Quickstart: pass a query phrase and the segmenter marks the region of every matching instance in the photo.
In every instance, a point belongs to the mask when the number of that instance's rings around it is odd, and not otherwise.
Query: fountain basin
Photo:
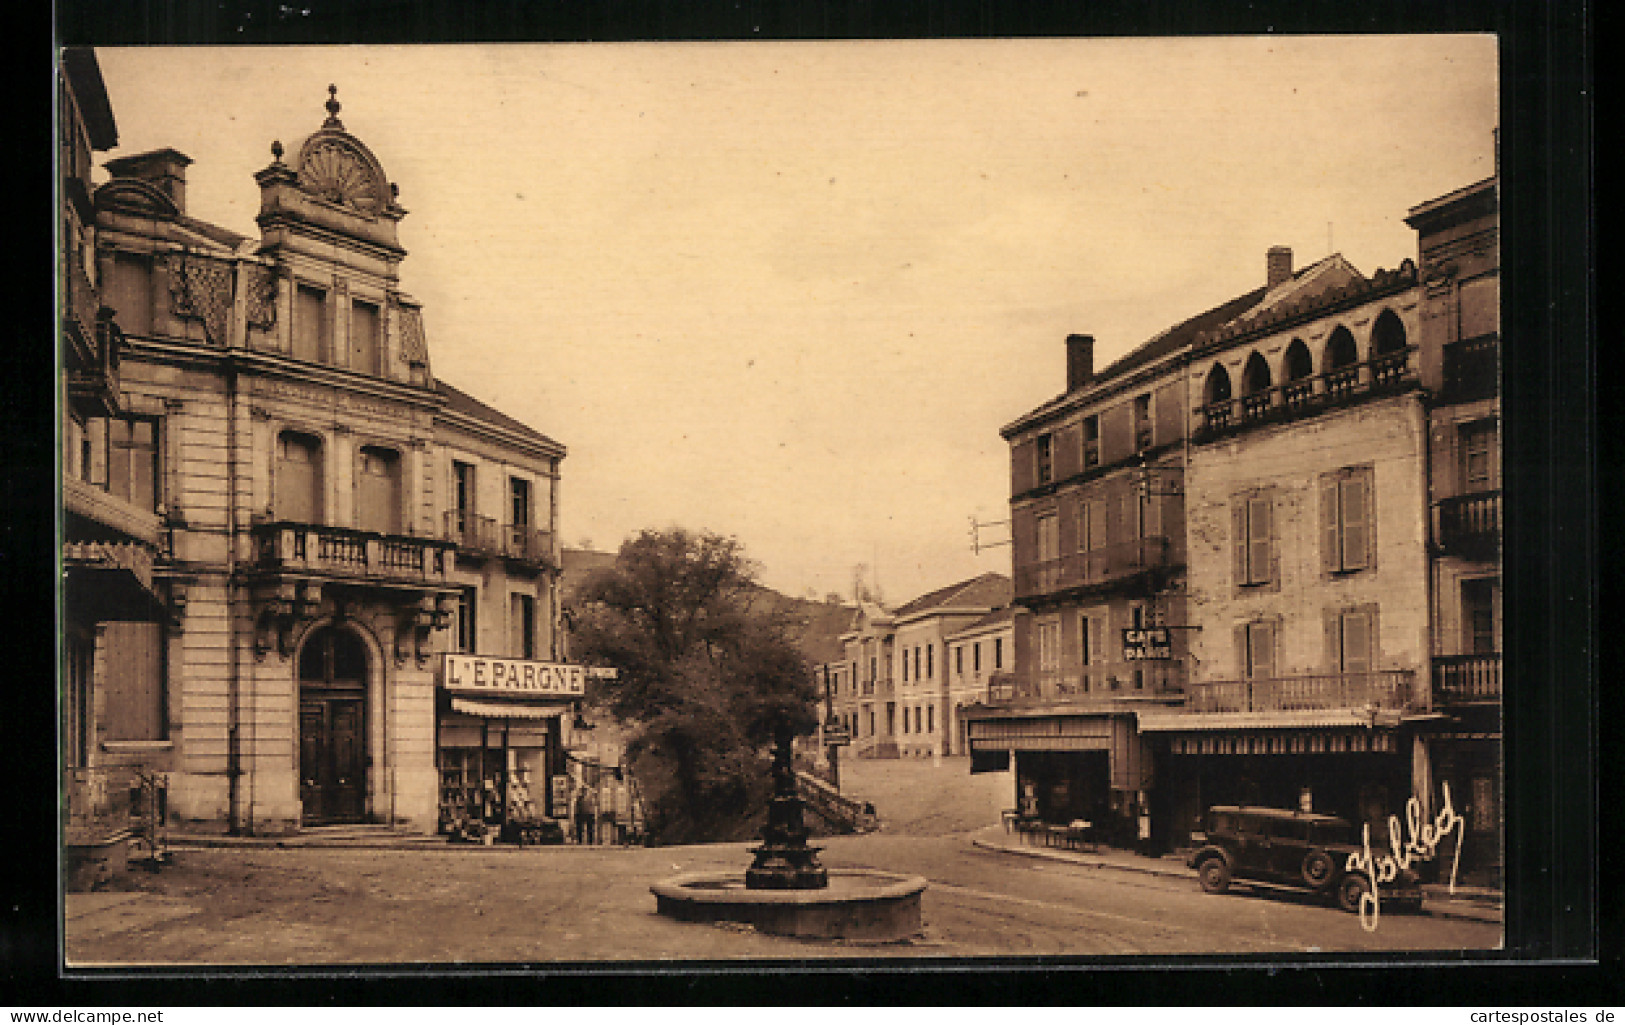
[[[864,870],[830,870],[827,888],[803,890],[746,889],[743,873],[704,873],[681,875],[652,884],[659,914],[685,921],[708,922],[730,921],[750,924],[763,933],[808,938],[890,941],[904,939],[921,931],[920,896],[927,884],[925,878]]]

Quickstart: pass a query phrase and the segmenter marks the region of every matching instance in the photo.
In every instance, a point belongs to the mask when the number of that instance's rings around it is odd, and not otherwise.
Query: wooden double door
[[[299,711],[302,823],[310,825],[364,821],[366,809],[367,750],[366,735],[366,664],[364,648],[353,635],[326,627],[312,636],[301,653]]]

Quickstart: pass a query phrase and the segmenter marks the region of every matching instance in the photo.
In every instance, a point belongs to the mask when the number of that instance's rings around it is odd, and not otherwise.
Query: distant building
[[[1009,605],[1010,579],[1002,574],[988,573],[927,593],[890,611],[873,602],[860,602],[847,632],[841,636],[846,657],[823,665],[820,670],[830,681],[831,704],[836,720],[850,728],[853,752],[862,757],[924,757],[963,753],[961,711],[985,691],[986,677],[973,668],[969,676],[957,671],[951,641],[966,631],[974,665],[984,644],[989,667],[1005,658],[1010,645],[1008,626],[988,622],[988,616]]]
[[[564,764],[559,719],[570,706],[569,681],[545,669],[563,656],[558,620],[557,484],[564,446],[432,375],[423,309],[400,289],[398,224],[407,214],[376,156],[342,125],[335,96],[312,134],[271,149],[255,179],[260,191],[259,237],[248,238],[190,215],[185,198],[190,159],[170,148],[108,160],[109,181],[90,190],[88,154],[115,141],[91,51],[67,51],[63,87],[78,99],[64,108],[65,262],[64,570],[65,752],[72,817],[94,813],[139,764],[166,774],[166,818],[188,828],[274,834],[330,823],[376,823],[425,833],[469,817],[500,826],[519,802],[544,815],[551,806],[548,782]]]

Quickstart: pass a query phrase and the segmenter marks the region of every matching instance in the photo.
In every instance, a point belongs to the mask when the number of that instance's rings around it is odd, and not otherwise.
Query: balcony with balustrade
[[[1192,682],[1185,687],[1186,700],[1183,711],[1190,713],[1256,713],[1380,709],[1398,712],[1426,710],[1429,704],[1427,693],[1418,690],[1415,673],[1408,669],[1357,673],[1314,674],[1262,678]]]
[[[1495,490],[1454,496],[1437,501],[1433,507],[1434,542],[1442,553],[1479,561],[1496,561],[1499,557],[1501,530],[1501,491]]]
[[[1232,432],[1263,424],[1283,422],[1392,392],[1416,383],[1415,345],[1377,354],[1368,361],[1347,364],[1311,377],[1303,377],[1202,406],[1195,441],[1210,440]]]
[[[1066,593],[1080,593],[1104,590],[1171,567],[1169,539],[1165,537],[1148,537],[1087,551],[1076,552],[1060,558],[1016,567],[1014,589],[1016,601]]]
[[[552,532],[528,527],[524,525],[507,525],[502,532],[502,556],[530,569],[544,568],[557,565]]]
[[[110,316],[102,317],[99,295],[83,268],[76,262],[70,262],[66,268],[62,284],[63,358],[68,380],[69,402],[84,416],[112,416],[118,414],[118,396],[120,388],[120,348],[123,340]]]
[[[344,528],[279,521],[255,524],[250,531],[254,546],[251,573],[258,577],[307,578],[374,584],[435,588],[446,587],[454,543],[439,539],[388,534]]]
[[[1500,702],[1502,695],[1501,653],[1489,653],[1436,657],[1433,661],[1433,697],[1437,704],[1467,704]]]
[[[494,517],[478,515],[464,510],[449,510],[444,513],[444,538],[455,543],[458,556],[483,557],[500,553],[503,548],[502,536]]]

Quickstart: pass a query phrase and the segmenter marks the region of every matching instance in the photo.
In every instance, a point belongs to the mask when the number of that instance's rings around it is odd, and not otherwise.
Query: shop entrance
[[[365,648],[355,634],[327,627],[315,631],[306,641],[299,658],[300,718],[300,766],[302,822],[307,825],[360,822],[365,816],[366,755],[365,728],[367,666]]]

